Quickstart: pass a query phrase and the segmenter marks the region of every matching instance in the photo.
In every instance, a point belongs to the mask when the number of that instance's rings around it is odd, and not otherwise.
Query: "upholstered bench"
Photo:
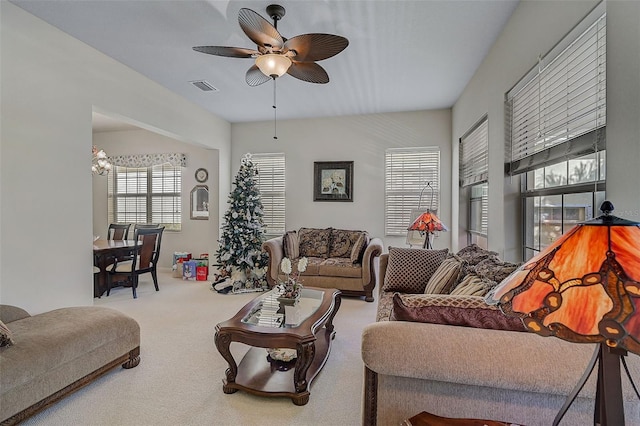
[[[7,305],[0,305],[0,326],[4,326],[2,345],[0,349],[0,420],[3,425],[18,423],[76,390],[120,364],[125,368],[133,368],[139,364],[140,327],[134,319],[116,310],[102,307],[75,307],[63,308],[32,316],[22,309]]]

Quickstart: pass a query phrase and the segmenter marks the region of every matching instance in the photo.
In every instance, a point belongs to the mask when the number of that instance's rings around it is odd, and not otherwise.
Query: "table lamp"
[[[611,215],[613,204],[606,200],[601,207],[603,213],[600,217],[578,224],[504,280],[487,295],[487,304],[498,304],[505,314],[520,317],[528,330],[544,336],[553,336],[575,343],[597,343],[596,351],[584,374],[554,420],[554,425],[558,424],[592,372],[597,361],[598,373],[594,422],[603,426],[625,425],[620,369],[622,363],[636,393],[640,397],[625,362],[627,351],[640,355],[640,224]]]
[[[427,209],[426,211],[419,215],[407,229],[410,231],[419,231],[421,235],[425,233],[425,240],[423,244],[423,248],[433,249],[431,238],[435,231],[447,231],[448,229],[440,220],[435,213]]]

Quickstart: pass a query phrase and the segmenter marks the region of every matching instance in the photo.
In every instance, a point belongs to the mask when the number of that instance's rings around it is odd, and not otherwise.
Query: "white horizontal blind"
[[[273,236],[283,234],[285,230],[286,194],[285,193],[285,168],[286,166],[284,153],[265,153],[263,154],[252,154],[252,160],[258,169],[257,182],[258,188],[260,192],[264,213],[263,219],[266,229],[265,235]]]
[[[548,54],[539,60],[539,66],[522,79],[507,95],[507,119],[509,130],[507,149],[509,163],[532,157],[536,154],[548,150],[546,156],[538,156],[548,162],[550,154],[556,156],[561,160],[584,154],[584,144],[570,145],[570,141],[606,125],[606,14],[597,8]],[[550,150],[550,148],[562,144],[566,144],[566,150]],[[525,171],[522,165],[509,168],[517,173]],[[530,168],[537,165],[529,164]]]
[[[411,210],[420,207],[425,209],[430,208],[437,210],[439,206],[440,178],[440,152],[438,147],[422,147],[418,148],[399,148],[387,149],[385,155],[385,235],[406,235],[411,219]],[[431,188],[424,188],[429,181],[433,189],[433,205],[431,205]]]
[[[167,230],[172,230],[176,231],[181,229],[181,167],[166,164],[157,166],[137,168],[115,167],[108,181],[108,217],[110,222],[123,223],[157,223],[165,226]]]
[[[485,117],[475,126],[460,139],[459,161],[460,167],[459,174],[461,187],[472,185],[488,181],[488,119]]]
[[[181,223],[181,167],[165,164],[151,167],[151,177],[152,181],[151,188],[151,218],[150,223],[158,223],[164,225],[169,229],[175,230],[175,225]]]

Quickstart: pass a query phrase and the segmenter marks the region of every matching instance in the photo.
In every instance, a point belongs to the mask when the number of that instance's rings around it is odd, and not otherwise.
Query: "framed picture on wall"
[[[314,162],[314,201],[334,201],[353,202],[353,161],[329,161],[327,162]]]

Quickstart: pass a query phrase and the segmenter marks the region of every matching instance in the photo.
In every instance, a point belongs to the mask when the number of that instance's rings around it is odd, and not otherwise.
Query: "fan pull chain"
[[[274,134],[273,139],[276,140],[278,139],[277,134],[277,116],[276,95],[276,79],[277,78],[273,77],[274,86],[273,99],[273,104],[272,106],[274,110]]]

